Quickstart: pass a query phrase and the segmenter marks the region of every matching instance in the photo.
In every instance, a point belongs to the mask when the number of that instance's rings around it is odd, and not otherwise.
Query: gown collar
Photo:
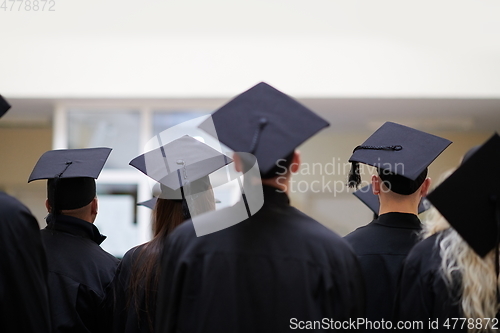
[[[269,204],[269,203],[281,206],[286,206],[290,205],[290,201],[288,195],[284,192],[281,191],[274,187],[266,185],[263,185],[264,203],[265,204]]]
[[[409,213],[391,212],[380,215],[374,222],[374,223],[385,226],[392,227],[414,229],[421,229],[422,225],[417,215]]]
[[[106,236],[102,235],[94,224],[71,216],[63,215],[58,215],[56,220],[52,214],[49,214],[46,219],[47,223],[46,229],[60,231],[68,233],[90,239],[99,245],[106,239]]]

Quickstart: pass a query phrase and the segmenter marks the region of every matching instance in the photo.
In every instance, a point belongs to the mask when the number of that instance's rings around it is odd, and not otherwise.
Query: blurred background
[[[44,9],[7,1],[0,8],[0,93],[14,106],[0,121],[0,189],[20,199],[33,211],[42,227],[45,223],[45,181],[27,183],[27,178],[41,154],[49,149],[106,146],[114,149],[98,181],[100,204],[98,226],[109,237],[102,245],[118,257],[131,246],[147,241],[150,236],[150,210],[134,204],[152,197],[146,176],[128,166],[128,162],[143,151],[148,140],[169,127],[212,112],[234,96],[263,80],[296,98],[329,121],[331,125],[300,147],[304,164],[303,172],[294,176],[296,187],[291,194],[292,204],[342,235],[371,220],[372,213],[344,187],[349,165],[345,165],[354,147],[360,144],[385,121],[393,121],[450,139],[454,142],[430,167],[430,175],[435,181],[444,172],[458,164],[462,155],[472,146],[482,143],[500,127],[500,2],[496,0],[469,1],[459,0],[430,1],[370,0],[251,1],[225,0],[200,1],[51,0]]]

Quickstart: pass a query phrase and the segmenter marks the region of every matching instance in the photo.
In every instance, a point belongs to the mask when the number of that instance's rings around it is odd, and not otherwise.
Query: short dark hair
[[[428,170],[427,168],[414,180],[410,179],[383,169],[378,168],[377,171],[385,186],[390,190],[398,194],[405,195],[409,195],[415,193],[420,187],[427,177]]]
[[[95,179],[88,177],[79,177],[77,178],[60,178],[48,179],[47,184],[47,197],[52,208],[52,213],[57,214],[62,210],[74,210],[88,205],[96,197],[96,188]]]

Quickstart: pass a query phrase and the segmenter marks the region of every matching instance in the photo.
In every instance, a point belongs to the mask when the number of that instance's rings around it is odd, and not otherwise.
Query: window
[[[140,115],[138,111],[128,110],[104,110],[100,111],[78,110],[68,110],[68,148],[109,147],[113,149],[105,165],[105,169],[123,169],[128,168],[128,162],[140,153],[139,146],[139,133]]]
[[[102,107],[110,102],[108,100],[101,103],[91,101],[76,105],[62,105],[55,110],[53,149],[101,147],[109,147],[113,149],[97,181],[97,191],[99,202],[99,215],[94,223],[107,238],[100,246],[117,257],[122,257],[127,250],[150,240],[152,235],[151,222],[151,209],[141,206],[136,206],[137,202],[144,201],[152,198],[152,180],[135,169],[129,166],[129,162],[138,155],[153,148],[150,144],[157,145],[165,139],[173,139],[172,135],[166,136],[161,135],[164,130],[180,124],[173,132],[173,136],[189,134],[196,137],[193,124],[200,121],[201,117],[210,115],[211,108],[178,108],[158,107],[152,108],[139,105],[130,106],[127,102],[109,107]],[[215,195],[222,202],[217,204],[218,209],[229,205],[235,201],[234,188],[229,185],[224,185],[214,189]],[[216,149],[220,149],[220,145],[216,139],[207,136],[203,141]],[[225,178],[222,170],[211,176],[213,184],[223,182],[217,180]]]

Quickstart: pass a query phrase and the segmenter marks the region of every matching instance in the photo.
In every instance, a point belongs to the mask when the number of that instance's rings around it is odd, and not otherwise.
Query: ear
[[[49,203],[49,200],[47,199],[46,198],[45,205],[48,213],[51,213],[52,208],[51,207]]]
[[[431,182],[431,178],[426,178],[423,183],[420,190],[420,195],[423,197],[427,196],[428,192],[430,188]]]
[[[98,212],[98,199],[96,197],[92,200],[91,205],[91,214],[94,216],[96,216]]]
[[[379,195],[381,191],[380,188],[381,184],[380,183],[380,179],[378,176],[374,175],[373,174],[371,179],[372,183],[372,191],[374,195]]]
[[[295,150],[293,155],[292,162],[290,166],[290,169],[291,173],[297,173],[300,168],[301,160],[300,151],[296,150]]]
[[[241,161],[240,157],[238,153],[234,153],[232,157],[234,164],[235,170],[238,172],[242,172],[243,170],[242,162]]]

